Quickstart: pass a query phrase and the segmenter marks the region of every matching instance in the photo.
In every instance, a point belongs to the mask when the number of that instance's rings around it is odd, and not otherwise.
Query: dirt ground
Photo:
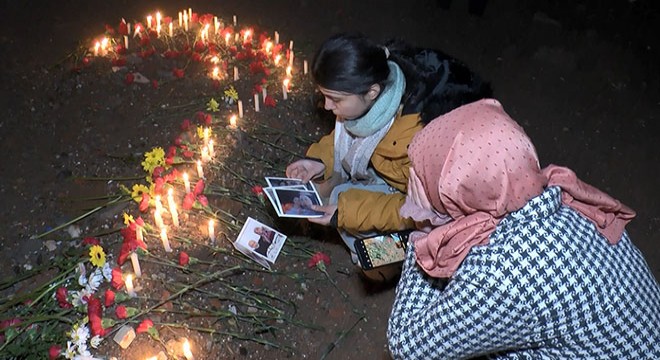
[[[210,97],[221,99],[223,86],[217,87],[204,75],[194,75],[195,64],[146,61],[129,64],[149,78],[159,80],[157,89],[151,84],[126,84],[125,71],[112,72],[111,63],[97,61],[72,72],[78,52],[104,31],[105,24],[115,25],[124,17],[128,22],[159,10],[170,16],[189,6],[198,14],[211,13],[228,22],[236,14],[240,26],[256,27],[272,36],[276,30],[284,43],[294,40],[295,63],[294,86],[289,99],[255,113],[250,95],[256,78],[250,77],[236,87],[247,108],[243,136],[220,127],[217,134],[225,166],[211,170],[210,183],[250,197],[251,187],[267,175],[282,175],[283,167],[332,127],[314,113],[313,86],[300,69],[323,39],[339,31],[360,31],[380,41],[397,36],[415,45],[438,48],[460,59],[492,83],[495,95],[510,115],[522,125],[536,144],[542,167],[551,163],[571,167],[581,179],[606,191],[638,212],[628,230],[656,276],[660,279],[660,188],[656,177],[660,159],[660,44],[657,39],[659,5],[652,1],[489,1],[481,17],[468,13],[467,2],[455,1],[448,10],[431,0],[393,1],[226,0],[221,2],[127,1],[97,2],[73,0],[32,4],[24,1],[0,0],[0,92],[0,152],[7,156],[0,163],[0,245],[4,257],[0,272],[3,283],[52,261],[80,239],[70,237],[99,236],[110,254],[119,252],[122,212],[137,212],[135,204],[124,202],[103,208],[69,228],[35,237],[104,203],[96,197],[116,192],[121,178],[140,176],[142,155],[158,145],[166,149],[180,132],[181,121],[205,110]],[[154,315],[161,323],[162,344],[141,336],[124,352],[110,341],[104,341],[99,354],[124,359],[144,358],[170,340],[187,334],[197,344],[198,358],[271,358],[388,359],[385,332],[395,287],[370,284],[359,275],[336,235],[300,220],[282,220],[273,215],[269,204],[238,203],[230,196],[209,196],[209,200],[241,222],[248,216],[256,217],[292,237],[274,268],[278,274],[265,273],[233,256],[229,242],[236,234],[236,228],[226,227],[225,252],[196,243],[194,225],[187,230],[192,242],[175,241],[176,252],[183,249],[211,265],[193,271],[172,273],[156,261],[143,266],[156,275],[143,285],[145,294],[133,306],[149,306],[149,297],[162,298],[168,282],[185,284],[223,261],[244,266],[243,270],[232,274],[232,285],[269,290],[292,321],[268,323],[265,331],[244,324],[225,323],[175,310],[201,303],[224,311],[231,303],[211,296],[223,287],[213,282],[172,302],[174,307]],[[308,251],[324,251],[333,259],[327,271],[337,288],[320,271],[306,267]],[[177,327],[174,323],[245,334],[264,340],[260,342]],[[46,272],[29,283],[2,288],[2,298],[28,289],[54,275]],[[190,70],[183,79],[174,79],[168,70],[174,65]],[[213,115],[225,122],[229,108]],[[177,259],[163,252],[155,252],[162,259]],[[260,312],[261,307],[242,309],[237,311]]]

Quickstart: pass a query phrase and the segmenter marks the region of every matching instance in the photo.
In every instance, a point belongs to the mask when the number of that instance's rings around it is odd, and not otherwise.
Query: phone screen
[[[355,245],[356,251],[361,264],[364,269],[369,269],[389,264],[404,261],[408,234],[396,233],[384,235],[363,239],[356,240]]]

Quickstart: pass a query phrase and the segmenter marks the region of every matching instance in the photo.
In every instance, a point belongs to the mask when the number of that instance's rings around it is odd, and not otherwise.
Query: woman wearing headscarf
[[[389,348],[395,359],[456,359],[487,355],[493,358],[510,359],[532,358],[537,359],[660,359],[660,289],[641,253],[631,242],[624,226],[636,215],[632,210],[615,199],[578,179],[570,169],[553,165],[541,169],[534,146],[520,126],[507,114],[497,100],[487,99],[463,106],[435,119],[414,137],[408,150],[412,164],[406,201],[400,215],[413,219],[427,231],[413,231],[388,328]]]

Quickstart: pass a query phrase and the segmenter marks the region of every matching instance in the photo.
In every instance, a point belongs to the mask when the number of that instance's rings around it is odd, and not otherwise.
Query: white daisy
[[[88,327],[84,325],[75,324],[71,332],[71,339],[74,344],[80,349],[84,345],[86,348],[86,343],[89,338],[90,334]]]
[[[91,338],[90,343],[91,347],[95,349],[98,348],[98,347],[103,340],[102,336],[96,335],[95,336]]]
[[[76,345],[71,342],[72,341],[67,341],[67,348],[64,352],[64,355],[66,359],[72,359],[75,357],[76,353]]]
[[[86,269],[84,265],[84,263],[79,263],[77,272],[81,273],[80,274],[78,280],[79,285],[83,287],[87,285],[87,282]]]
[[[108,261],[107,260],[102,269],[103,276],[107,282],[110,282],[112,279],[112,269]]]
[[[96,291],[103,281],[103,275],[100,269],[97,268],[90,274],[86,288],[87,289],[92,293],[96,292]]]

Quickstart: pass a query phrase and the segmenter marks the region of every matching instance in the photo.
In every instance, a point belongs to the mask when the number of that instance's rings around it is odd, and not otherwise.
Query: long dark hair
[[[326,89],[362,95],[366,94],[373,84],[379,84],[384,90],[389,74],[388,60],[394,61],[401,69],[406,79],[406,87],[402,100],[403,106],[403,114],[419,113],[423,122],[427,123],[436,117],[465,104],[487,97],[492,97],[492,90],[489,83],[483,81],[480,76],[473,72],[463,63],[438,50],[412,47],[403,40],[396,39],[386,42],[386,46],[381,46],[359,33],[341,33],[328,38],[320,47],[313,58],[311,74],[316,84]]]

